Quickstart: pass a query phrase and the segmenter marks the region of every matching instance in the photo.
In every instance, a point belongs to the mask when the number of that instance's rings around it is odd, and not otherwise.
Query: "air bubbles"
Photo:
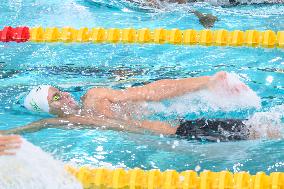
[[[267,76],[266,80],[267,84],[271,84],[272,83],[274,79],[273,76]]]
[[[194,170],[197,172],[199,172],[201,170],[201,166],[197,165]]]
[[[103,146],[98,146],[96,149],[97,152],[99,152],[103,151]]]

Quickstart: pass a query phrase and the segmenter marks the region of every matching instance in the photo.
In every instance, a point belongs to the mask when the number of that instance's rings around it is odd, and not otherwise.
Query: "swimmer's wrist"
[[[204,83],[203,87],[204,86],[203,88],[207,88],[210,87],[211,82],[213,79],[213,77],[211,76],[205,76],[203,77]]]

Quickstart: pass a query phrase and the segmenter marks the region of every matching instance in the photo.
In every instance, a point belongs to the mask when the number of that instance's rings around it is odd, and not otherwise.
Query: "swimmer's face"
[[[48,93],[48,101],[50,108],[50,113],[58,115],[67,114],[71,114],[75,111],[73,110],[77,110],[79,107],[76,101],[71,97],[70,93],[66,92],[63,92],[58,89],[54,87],[50,87]]]

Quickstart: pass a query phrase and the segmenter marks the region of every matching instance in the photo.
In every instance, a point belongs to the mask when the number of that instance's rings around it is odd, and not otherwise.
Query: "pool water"
[[[253,89],[261,99],[262,108],[239,108],[228,111],[214,111],[208,107],[195,112],[186,112],[186,116],[192,117],[201,117],[247,118],[258,112],[272,119],[281,119],[283,124],[284,100],[284,53],[283,49],[216,47],[193,46],[118,44],[65,44],[61,43],[43,44],[25,43],[21,44],[11,43],[0,43],[0,130],[17,127],[51,116],[44,114],[36,114],[29,112],[22,107],[22,99],[26,92],[34,86],[41,84],[48,84],[58,86],[65,90],[70,92],[78,99],[89,88],[95,86],[111,87],[116,89],[145,84],[155,80],[167,78],[180,78],[196,76],[210,75],[223,70],[230,72],[237,73],[243,81]],[[132,168],[137,167],[148,169],[158,168],[162,170],[173,169],[180,171],[191,169],[198,171],[209,169],[215,171],[225,170],[236,171],[247,171],[254,173],[261,171],[268,173],[276,171],[284,171],[284,139],[271,140],[266,138],[250,141],[215,143],[181,140],[162,136],[142,135],[115,131],[46,129],[41,131],[23,135],[30,141],[59,159],[79,165],[83,165]],[[58,0],[5,0],[0,2],[0,28],[7,25],[16,26],[25,25],[29,26],[58,27],[69,26],[77,28],[83,27],[156,28],[160,27],[185,29],[189,28],[202,29],[197,19],[189,11],[195,9],[218,16],[219,20],[212,29],[245,30],[250,29],[279,31],[284,29],[284,5],[272,4],[229,6],[224,7],[211,5],[207,3],[200,3],[185,5],[167,5],[159,10],[128,3],[124,1],[90,0],[67,0],[63,2]],[[171,115],[161,115],[160,119],[176,117],[176,112]]]

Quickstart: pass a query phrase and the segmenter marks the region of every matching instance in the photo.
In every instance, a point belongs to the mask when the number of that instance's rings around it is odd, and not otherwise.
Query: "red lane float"
[[[29,28],[25,26],[24,27],[20,27],[12,28],[11,26],[7,26],[1,31],[0,32],[0,41],[3,42],[13,42],[13,41],[18,43],[23,42],[24,42],[28,41],[30,37]]]
[[[14,29],[13,30],[12,40],[19,43],[20,42],[24,42],[28,41],[30,37],[29,28],[27,27],[18,27]]]
[[[8,42],[12,41],[12,30],[13,30],[11,26],[8,26],[4,27],[4,28],[1,33],[0,40],[0,41],[4,42]]]

